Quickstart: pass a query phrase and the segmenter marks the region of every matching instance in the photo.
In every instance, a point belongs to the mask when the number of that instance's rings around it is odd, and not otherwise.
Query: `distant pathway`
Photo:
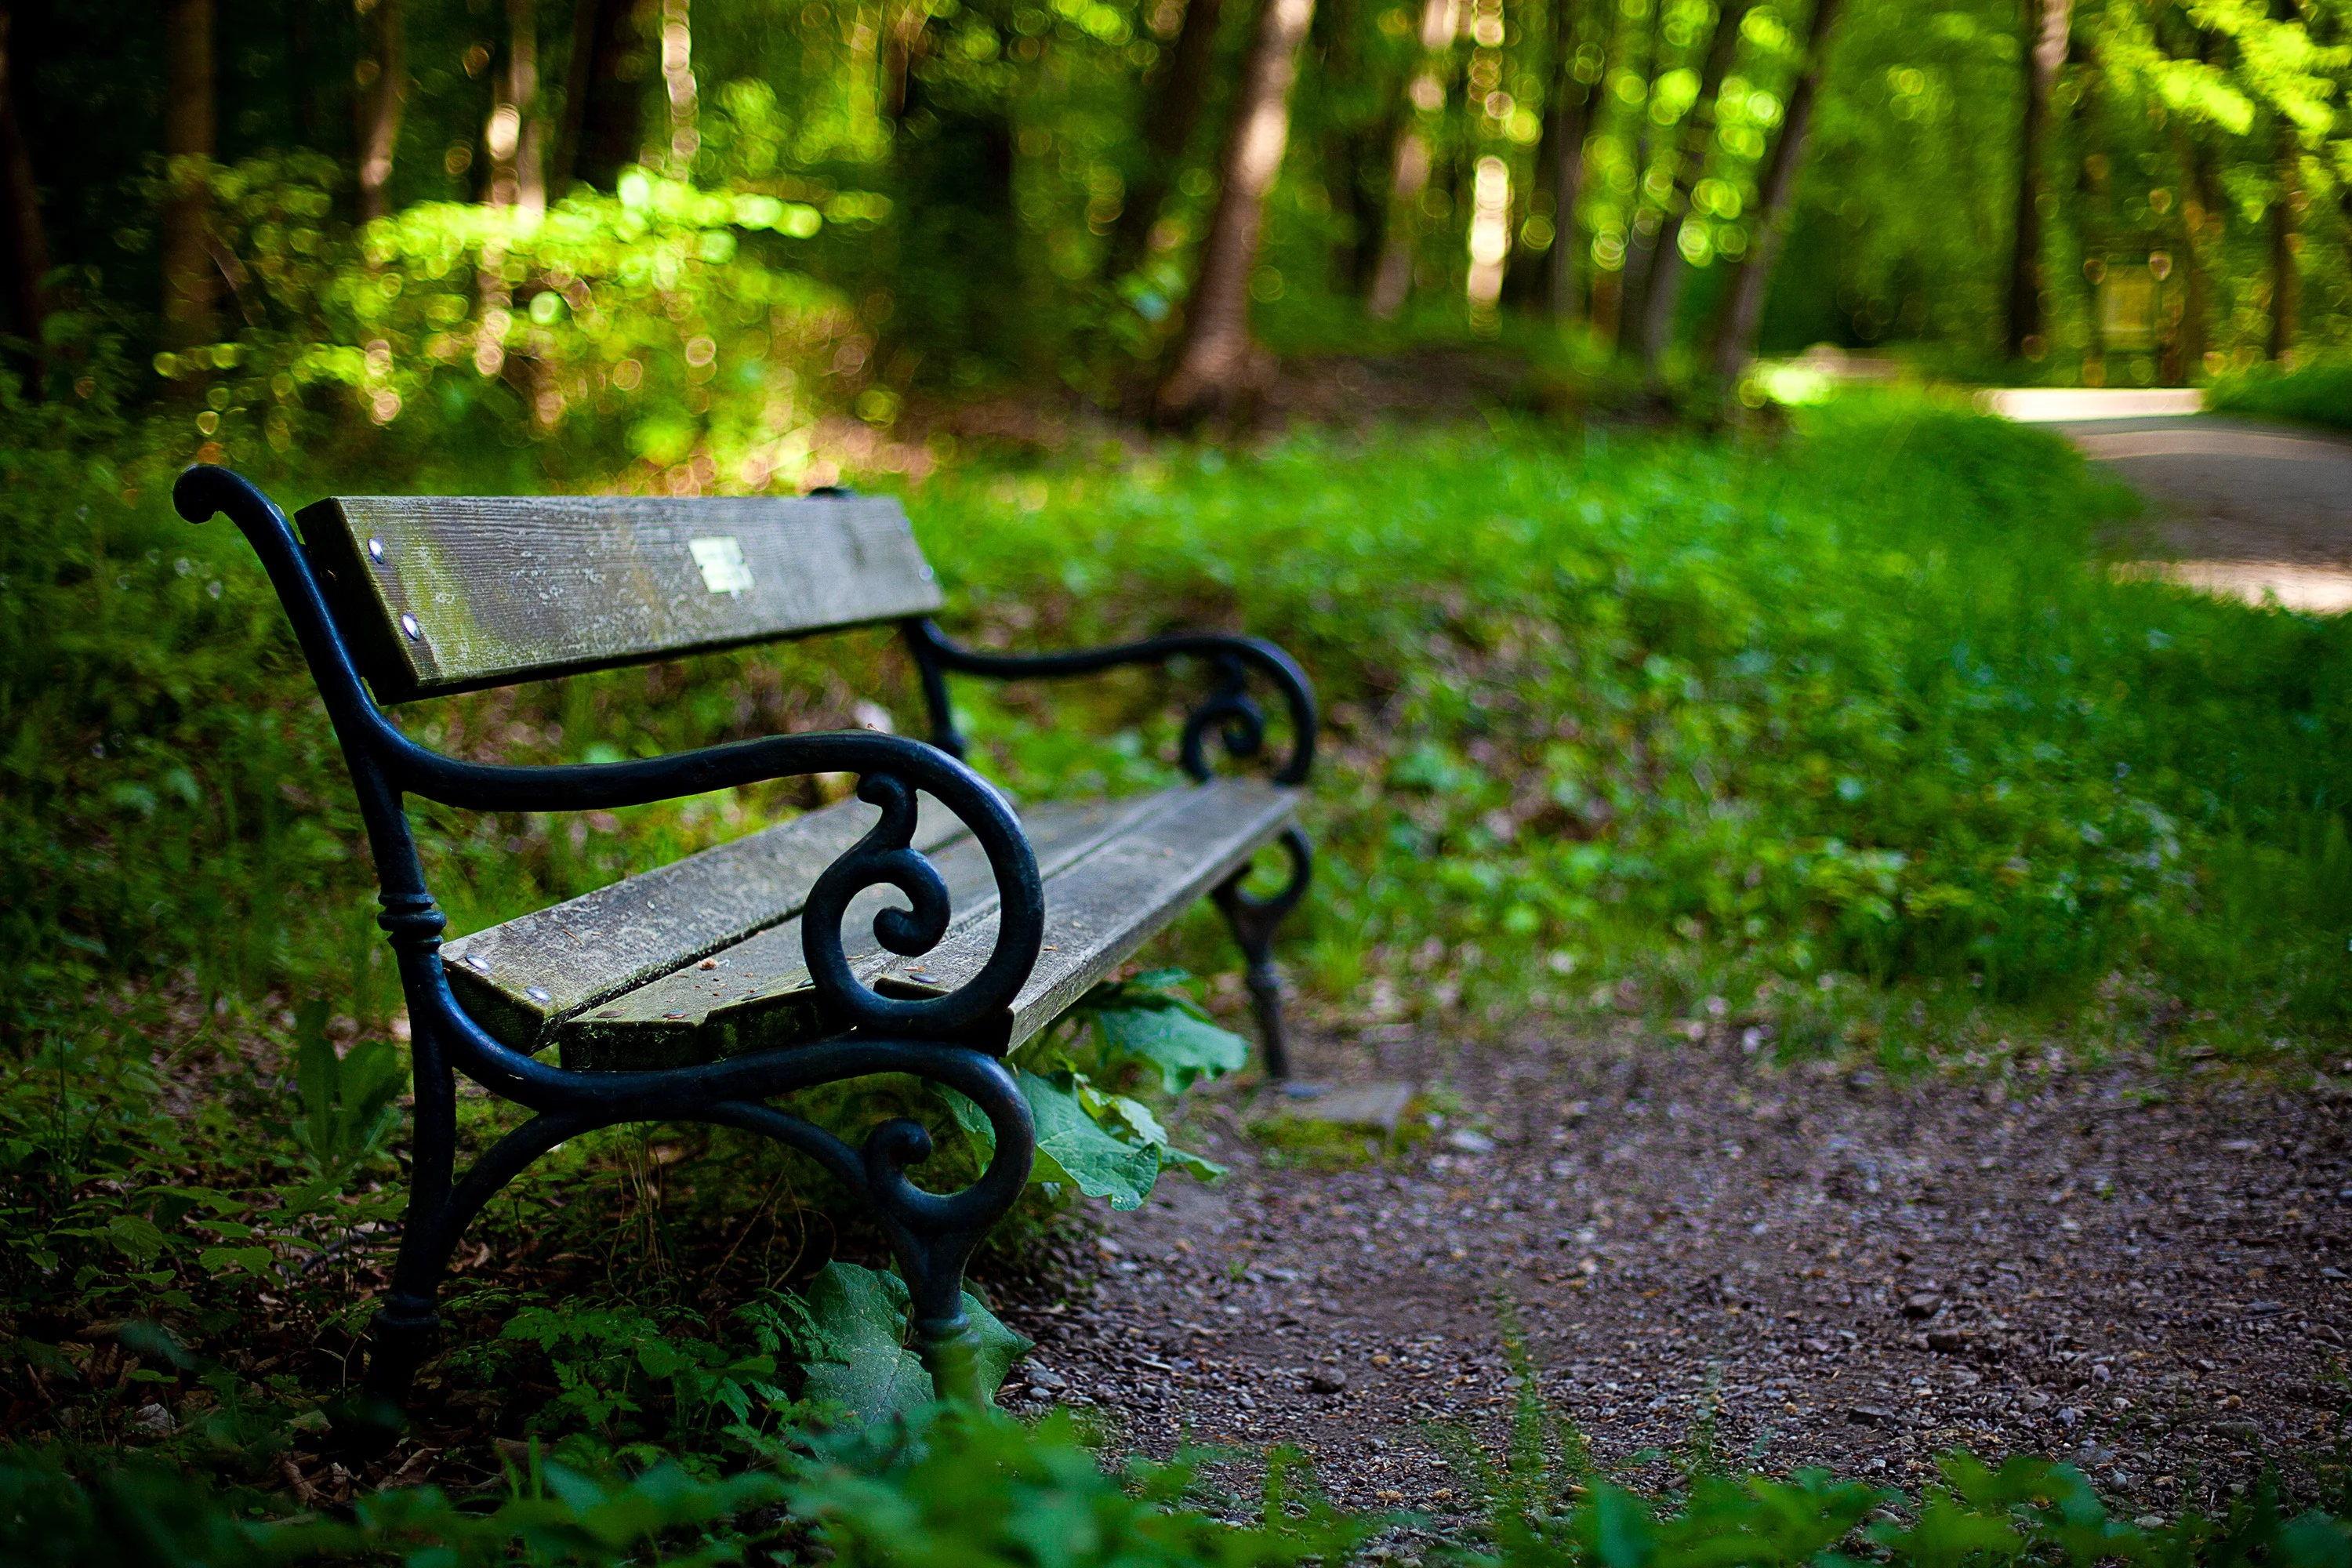
[[[2159,570],[2179,581],[2260,603],[2269,595],[2289,608],[2326,614],[2352,610],[2352,440],[2312,428],[2177,410],[2189,395],[2084,391],[2058,393],[1997,393],[1989,400],[1998,411],[2023,421],[2049,425],[2150,498],[2157,541],[2169,560]]]

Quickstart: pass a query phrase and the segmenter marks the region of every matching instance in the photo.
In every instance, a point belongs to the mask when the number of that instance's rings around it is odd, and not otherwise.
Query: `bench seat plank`
[[[682,1066],[815,1037],[821,1032],[813,986],[803,958],[802,923],[796,917],[769,927],[701,962],[692,963],[566,1020],[555,1033],[566,1068],[592,1069],[646,1068]],[[1049,878],[1142,816],[1164,807],[1165,796],[1149,795],[1116,801],[1043,804],[1022,812],[1021,822],[1043,877]],[[947,887],[952,921],[966,921],[996,904],[997,891],[983,849],[967,834],[926,853]],[[873,918],[887,906],[904,907],[906,900],[891,888],[873,888],[853,899],[843,924],[844,953],[861,978],[879,972],[892,956],[873,937]]]
[[[1039,806],[1022,816],[1044,879],[1048,938],[1036,967],[992,1043],[1006,1050],[1046,1026],[1141,943],[1278,836],[1296,816],[1297,792],[1252,780],[1220,780],[1118,802]],[[555,1033],[567,1068],[614,1070],[682,1066],[751,1050],[789,1047],[819,1035],[797,919],[775,926],[711,957],[713,968],[688,967],[567,1020]],[[845,950],[858,978],[894,994],[920,995],[952,989],[978,972],[996,940],[996,889],[975,844],[964,839],[931,856],[951,894],[951,928],[938,948],[913,959],[889,953],[871,939],[871,920],[884,895],[862,894],[845,926]]]
[[[1037,964],[1012,1006],[1001,1048],[1008,1051],[1048,1026],[1143,942],[1238,870],[1296,820],[1298,793],[1256,778],[1229,778],[1168,793],[1169,808],[1152,815],[1045,883],[1045,942]],[[950,990],[979,972],[996,939],[993,910],[953,929],[938,948],[918,959],[893,958],[869,983],[929,984]]]
[[[584,895],[446,943],[441,952],[458,998],[495,1037],[517,1050],[536,1051],[551,1043],[547,1031],[563,1018],[659,977],[797,914],[818,877],[878,820],[878,809],[854,798],[809,813]],[[927,853],[965,834],[961,821],[924,795],[913,843]]]

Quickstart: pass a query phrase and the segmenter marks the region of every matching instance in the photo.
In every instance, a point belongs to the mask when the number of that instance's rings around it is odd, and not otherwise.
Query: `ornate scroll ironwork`
[[[1303,670],[1281,648],[1261,639],[1221,634],[1180,634],[1092,650],[1026,656],[988,654],[957,645],[927,618],[904,622],[905,634],[920,672],[932,720],[932,744],[960,757],[965,745],[952,721],[945,674],[952,670],[1002,679],[1055,679],[1090,674],[1123,666],[1162,663],[1183,657],[1207,659],[1215,676],[1212,693],[1187,718],[1180,743],[1180,763],[1197,780],[1211,776],[1202,742],[1213,730],[1228,754],[1240,761],[1257,756],[1265,745],[1265,716],[1246,689],[1252,673],[1267,682],[1283,700],[1291,732],[1291,750],[1273,776],[1276,784],[1302,784],[1312,768],[1318,717],[1313,694]]]

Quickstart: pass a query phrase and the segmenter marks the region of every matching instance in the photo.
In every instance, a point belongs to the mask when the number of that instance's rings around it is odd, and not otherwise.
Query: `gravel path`
[[[2168,558],[2159,570],[2179,581],[2259,603],[2270,595],[2290,608],[2326,614],[2352,609],[2352,440],[2316,429],[2224,416],[2195,416],[2055,420],[2051,426],[2149,498],[2152,553]]]
[[[1443,1047],[1399,1029],[1304,1043],[1307,1075],[1332,1083],[1394,1078],[1444,1084],[1459,1101],[1444,1130],[1381,1162],[1323,1171],[1281,1163],[1246,1127],[1251,1103],[1238,1093],[1192,1107],[1188,1136],[1234,1171],[1218,1188],[1171,1179],[1145,1209],[1108,1226],[1099,1282],[1001,1305],[1041,1346],[1007,1403],[1093,1405],[1129,1443],[1164,1455],[1180,1438],[1305,1447],[1337,1500],[1356,1506],[1465,1507],[1431,1424],[1463,1423],[1491,1443],[1514,1399],[1501,1314],[1516,1312],[1543,1393],[1584,1431],[1602,1462],[1653,1482],[1713,1402],[1720,1452],[1777,1469],[1814,1463],[1914,1486],[1942,1448],[2054,1453],[2084,1464],[2130,1513],[2170,1514],[2189,1493],[2245,1485],[2266,1455],[2316,1448],[2336,1429],[2347,1331],[2346,1237],[2352,1213],[2343,1106],[2325,1092],[2287,1095],[2207,1075],[2168,1079],[2135,1066],[2072,1073],[2053,1057],[1907,1086],[1835,1063],[1777,1068],[1717,1024],[1691,1043],[1626,1024],[1600,1033],[1536,1032],[1486,1047]]]

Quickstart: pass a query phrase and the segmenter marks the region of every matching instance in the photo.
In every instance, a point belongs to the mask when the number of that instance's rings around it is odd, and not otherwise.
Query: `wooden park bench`
[[[411,1020],[415,1107],[410,1196],[391,1288],[373,1321],[365,1388],[376,1428],[391,1430],[436,1331],[436,1295],[452,1249],[482,1205],[542,1153],[586,1131],[635,1121],[700,1121],[758,1132],[812,1156],[870,1205],[911,1289],[914,1340],[941,1396],[986,1401],[961,1286],[970,1251],[1025,1184],[1035,1148],[1030,1110],[1003,1060],[1203,893],[1216,900],[1244,948],[1269,1073],[1284,1075],[1279,995],[1268,956],[1274,925],[1303,892],[1311,862],[1293,816],[1314,754],[1315,705],[1300,668],[1268,642],[1222,635],[1180,635],[1087,652],[1015,658],[959,647],[928,619],[943,600],[898,501],[837,493],[789,500],[332,498],[300,512],[301,534],[258,488],[223,468],[195,467],[178,479],[174,502],[191,522],[226,512],[256,548],[287,610],[345,753],[368,836]],[[502,766],[457,760],[411,741],[382,710],[412,700],[887,621],[898,624],[922,679],[930,742],[871,731],[772,736],[657,758],[583,765]],[[411,795],[477,812],[608,809],[819,772],[857,775],[856,797],[446,945],[404,805]],[[1063,678],[1178,658],[1200,662],[1213,679],[1181,731],[1180,762],[1193,784],[1132,799],[1013,805],[962,762],[947,677]],[[949,1195],[922,1191],[905,1173],[932,1148],[922,1126],[894,1119],[856,1147],[769,1101],[800,1089],[880,1072],[912,1074],[966,1094],[992,1123],[995,1151],[974,1184]],[[456,1073],[537,1113],[457,1174]],[[1212,776],[1207,744],[1245,759],[1265,749],[1253,675],[1286,703],[1291,746],[1270,778]],[[1240,886],[1255,853],[1278,841],[1291,860],[1287,886],[1264,898]]]

